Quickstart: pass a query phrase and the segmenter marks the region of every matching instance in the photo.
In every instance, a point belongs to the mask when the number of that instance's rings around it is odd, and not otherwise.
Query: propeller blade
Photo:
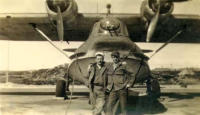
[[[64,35],[64,31],[63,20],[61,10],[59,6],[57,6],[57,12],[58,10],[57,19],[57,28],[58,36],[60,41],[63,41]]]
[[[158,22],[160,11],[160,5],[158,9],[158,10],[155,15],[152,19],[150,23],[147,31],[147,35],[146,42],[150,42],[151,38],[152,37]]]

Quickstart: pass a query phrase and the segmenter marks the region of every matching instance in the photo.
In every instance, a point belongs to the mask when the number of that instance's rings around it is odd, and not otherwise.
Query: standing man
[[[104,60],[104,54],[101,52],[97,52],[95,56],[96,56],[96,63],[91,64],[88,69],[89,75],[89,81],[90,97],[90,102],[93,106],[93,115],[101,115],[102,111],[103,113],[105,102],[105,97],[106,81],[106,73],[107,69]]]
[[[109,91],[110,94],[109,95],[107,104],[106,109],[107,110],[106,113],[108,115],[114,115],[116,110],[114,110],[116,103],[119,101],[120,106],[122,114],[125,115],[127,114],[126,107],[127,102],[127,98],[128,90],[127,89],[132,86],[134,81],[134,77],[131,78],[130,75],[131,75],[127,70],[126,63],[121,62],[120,60],[120,56],[119,52],[115,51],[116,52],[112,52],[111,56],[113,61],[113,63],[109,66],[107,74],[108,74],[108,78],[107,91]]]

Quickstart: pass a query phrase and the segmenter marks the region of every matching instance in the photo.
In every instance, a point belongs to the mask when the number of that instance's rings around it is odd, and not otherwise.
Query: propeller
[[[158,22],[160,11],[160,0],[158,0],[157,5],[158,3],[158,7],[157,10],[150,23],[148,28],[147,33],[146,42],[150,42],[151,38],[152,37]]]
[[[151,20],[147,31],[146,42],[150,42],[151,39],[154,33],[157,26],[157,22],[158,24],[160,14],[162,14],[163,10],[163,8],[165,8],[167,4],[167,3],[178,2],[182,2],[191,1],[189,0],[149,0],[149,4],[151,4],[150,6],[155,13],[152,19]]]
[[[61,6],[57,5],[57,21],[56,19],[57,23],[57,30],[59,39],[62,43],[64,36],[64,32],[63,19],[60,7]]]
[[[56,27],[58,38],[61,42],[64,40],[64,25],[62,12],[66,11],[69,7],[70,3],[70,0],[46,0],[47,5],[48,9],[47,11],[52,11],[56,13],[56,17],[54,19],[54,16],[52,19],[50,12],[48,12],[48,15],[51,21],[53,21],[52,24]],[[56,23],[55,25],[54,20],[55,19]],[[67,42],[69,45],[68,41]]]

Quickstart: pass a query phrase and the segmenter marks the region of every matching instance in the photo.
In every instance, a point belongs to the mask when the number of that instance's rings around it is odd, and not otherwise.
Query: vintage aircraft
[[[186,42],[191,40],[193,42],[199,42],[199,36],[200,38],[199,29],[200,25],[199,20],[199,16],[171,15],[174,8],[174,2],[184,2],[189,0],[145,0],[141,2],[140,14],[118,13],[112,13],[112,5],[114,1],[107,5],[107,13],[79,13],[78,8],[81,1],[77,0],[46,0],[45,2],[47,13],[38,15],[24,17],[22,18],[15,16],[12,14],[3,14],[0,19],[0,35],[5,37],[5,39],[18,40],[40,40],[41,36],[47,40],[61,52],[67,56],[63,51],[53,44],[52,40],[71,41],[86,41],[77,49],[64,49],[67,51],[74,51],[74,54],[68,57],[72,60],[69,66],[68,71],[68,77],[84,83],[84,79],[87,75],[87,68],[89,64],[94,62],[95,58],[95,54],[98,50],[104,52],[106,61],[110,63],[110,53],[116,50],[120,52],[122,59],[130,69],[129,70],[136,78],[136,83],[141,82],[148,81],[152,90],[160,91],[158,82],[152,78],[150,69],[148,65],[148,57],[144,55],[145,51],[139,48],[133,41],[162,42],[167,42],[159,50],[172,40],[176,41],[181,39],[181,42]],[[57,86],[57,94],[61,93],[63,87]],[[126,2],[134,4],[134,1],[130,0],[125,1],[121,0],[121,2]],[[151,84],[155,82],[155,86]],[[98,2],[98,0],[94,2]]]

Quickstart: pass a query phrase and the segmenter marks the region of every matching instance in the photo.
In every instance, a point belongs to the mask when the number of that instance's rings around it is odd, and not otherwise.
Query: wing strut
[[[179,31],[170,39],[160,47],[149,57],[151,58],[162,49],[166,46],[179,35],[184,31],[182,30]]]
[[[66,56],[66,57],[70,59],[69,57],[64,51],[54,44],[52,40],[46,35],[38,28],[37,28],[35,24],[31,24],[35,31],[36,30],[42,37],[43,38],[46,40],[55,48],[60,52]]]

